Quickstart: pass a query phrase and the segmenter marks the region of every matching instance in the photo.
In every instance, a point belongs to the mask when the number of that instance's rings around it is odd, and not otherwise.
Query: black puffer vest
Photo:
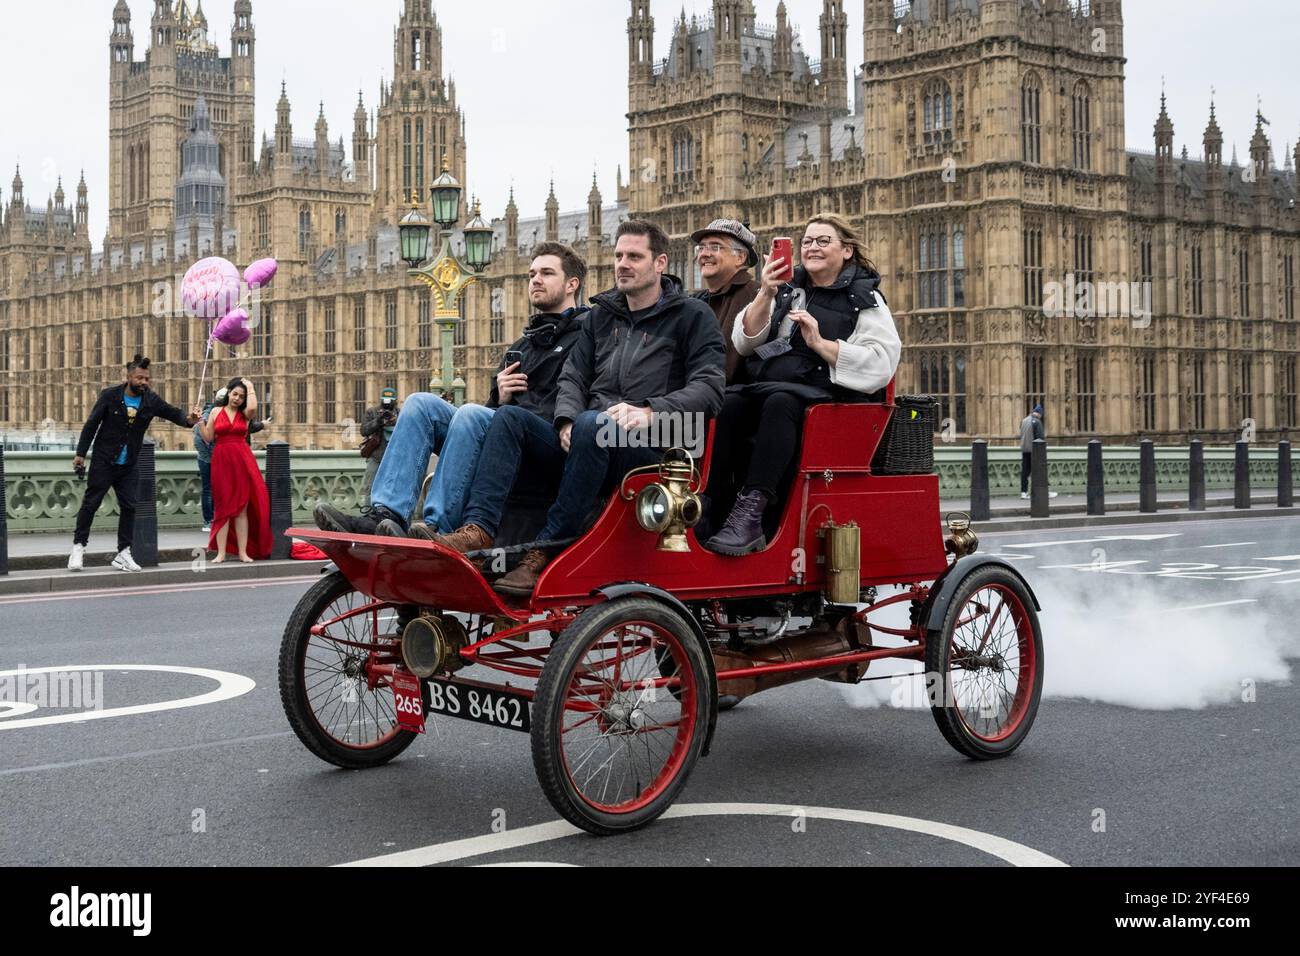
[[[847,340],[856,328],[860,310],[876,307],[881,277],[877,272],[867,270],[852,262],[841,273],[833,285],[826,287],[815,287],[802,266],[796,268],[791,282],[782,286],[777,296],[767,343],[777,341],[782,324],[794,307],[797,292],[802,291],[805,298],[804,309],[817,318],[821,337],[833,341]],[[751,382],[781,382],[806,386],[825,392],[840,401],[862,401],[866,396],[833,386],[826,362],[805,343],[800,328],[796,328],[790,339],[792,348],[785,353],[766,360],[756,355],[748,359],[747,366]]]

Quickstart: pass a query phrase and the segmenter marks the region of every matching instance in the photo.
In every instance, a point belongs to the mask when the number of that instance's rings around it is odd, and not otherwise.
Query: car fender
[[[593,592],[608,601],[628,596],[645,596],[664,603],[680,614],[690,626],[705,652],[705,658],[709,681],[714,688],[702,756],[708,756],[717,722],[717,675],[712,653],[703,629],[684,603],[671,593],[655,586],[638,582],[623,582],[602,587]]]
[[[934,584],[919,617],[927,630],[936,631],[941,630],[948,607],[962,582],[973,572],[985,566],[994,565],[1001,567],[1017,578],[1025,588],[1033,604],[1035,611],[1041,612],[1042,608],[1032,588],[1019,570],[1001,558],[976,553],[956,560]]]

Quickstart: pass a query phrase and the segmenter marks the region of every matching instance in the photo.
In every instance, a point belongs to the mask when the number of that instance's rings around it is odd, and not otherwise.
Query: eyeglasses
[[[817,237],[806,237],[801,240],[801,248],[808,249],[815,245],[821,249],[825,249],[840,240],[834,237],[822,236]]]
[[[729,246],[721,243],[714,242],[712,243],[704,243],[695,245],[695,252],[697,256],[705,252],[715,255],[728,251],[738,254],[742,254],[742,249],[734,244]]]

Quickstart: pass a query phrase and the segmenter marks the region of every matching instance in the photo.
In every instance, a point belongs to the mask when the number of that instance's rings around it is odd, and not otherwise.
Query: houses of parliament
[[[899,391],[936,396],[950,434],[1009,439],[1030,407],[1043,403],[1054,442],[1230,441],[1249,421],[1262,441],[1300,425],[1297,392],[1300,141],[1278,168],[1261,114],[1244,160],[1228,157],[1212,101],[1193,159],[1162,102],[1151,103],[1153,142],[1126,145],[1122,0],[863,0],[864,64],[849,64],[844,0],[825,0],[811,51],[779,2],[765,24],[750,0],[715,0],[703,15],[674,17],[666,51],[657,36],[652,0],[628,0],[628,165],[608,203],[594,181],[585,209],[563,213],[553,188],[540,217],[521,219],[515,196],[494,224],[494,261],[466,298],[453,358],[473,400],[484,400],[502,351],[526,324],[529,249],[549,238],[571,243],[589,261],[588,296],[613,285],[613,233],[622,218],[650,217],[674,237],[669,270],[698,289],[690,233],[719,217],[745,220],[765,245],[776,235],[796,236],[813,213],[837,211],[862,230],[905,344]],[[276,434],[296,448],[339,448],[383,387],[422,391],[442,362],[427,288],[411,283],[398,256],[397,221],[447,165],[463,184],[474,175],[455,87],[443,74],[441,29],[430,0],[406,0],[395,32],[393,74],[370,107],[359,97],[349,141],[332,135],[322,110],[309,137],[294,134],[289,82],[280,85],[276,129],[259,137],[254,125],[256,34],[251,0],[236,0],[226,55],[213,40],[201,4],[156,0],[141,61],[129,8],[118,0],[109,33],[110,182],[108,231],[98,252],[91,246],[85,181],[70,206],[62,184],[43,207],[31,205],[19,169],[0,213],[0,430],[79,429],[100,388],[122,379],[123,363],[138,351],[153,357],[155,387],[178,405],[191,402],[204,357],[206,328],[158,299],[198,257],[221,254],[241,264],[270,255],[282,263],[250,342],[235,356],[219,345],[211,381],[244,374],[259,385]],[[162,447],[188,447],[188,435],[160,431]]]

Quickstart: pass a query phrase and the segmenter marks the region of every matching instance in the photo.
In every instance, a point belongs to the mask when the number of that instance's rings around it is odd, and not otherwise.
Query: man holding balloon
[[[81,572],[94,517],[109,489],[115,490],[119,507],[118,552],[111,565],[120,571],[137,572],[141,570],[131,553],[139,479],[137,463],[145,435],[154,418],[161,418],[179,426],[191,428],[199,422],[200,412],[197,406],[188,415],[167,403],[150,388],[150,360],[137,354],[127,368],[127,382],[102,392],[81,434],[73,467],[82,474],[92,441],[94,447],[83,504],[77,518],[73,549],[67,566],[70,571]]]

